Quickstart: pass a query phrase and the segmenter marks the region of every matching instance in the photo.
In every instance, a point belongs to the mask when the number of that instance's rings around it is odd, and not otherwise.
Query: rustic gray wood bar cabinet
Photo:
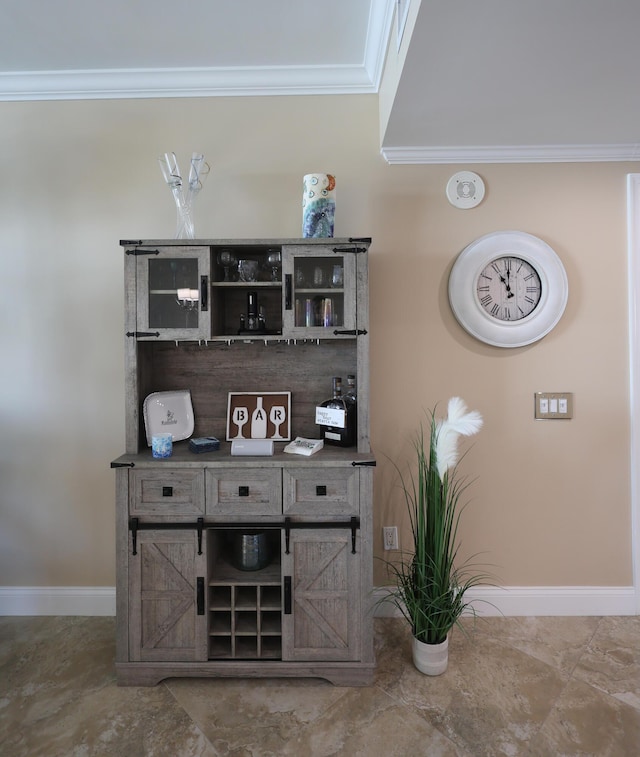
[[[126,452],[111,463],[116,475],[117,559],[117,678],[122,685],[153,685],[165,678],[180,676],[315,676],[343,685],[370,684],[374,668],[372,629],[372,495],[375,460],[370,449],[369,400],[368,238],[200,240],[122,240],[125,276]],[[325,446],[311,457],[284,452],[289,437],[321,438],[314,409],[330,396],[332,376],[357,377],[357,444],[352,447]],[[166,392],[189,398],[193,426],[175,438],[171,457],[153,458],[148,437],[147,398],[166,397]],[[284,397],[267,432],[258,435],[273,443],[273,454],[232,454],[232,439],[248,438],[247,427],[231,425],[232,395],[242,400],[246,406],[272,396]],[[242,535],[259,535],[269,560],[255,570],[238,563],[237,543]],[[220,449],[201,453],[193,452],[188,438],[218,437]],[[178,423],[170,411],[165,422]]]

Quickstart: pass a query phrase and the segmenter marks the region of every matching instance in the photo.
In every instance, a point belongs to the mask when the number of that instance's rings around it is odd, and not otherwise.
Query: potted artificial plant
[[[482,425],[482,419],[478,411],[468,412],[462,399],[455,397],[449,401],[447,419],[436,421],[434,410],[430,415],[428,444],[422,424],[414,444],[417,457],[417,470],[407,479],[397,467],[408,510],[413,540],[413,549],[402,554],[399,562],[388,562],[395,584],[384,599],[395,604],[411,625],[414,663],[421,672],[432,675],[444,673],[448,662],[448,634],[466,610],[473,612],[466,594],[471,587],[485,582],[486,575],[475,573],[468,562],[459,565],[457,561],[459,545],[457,533],[463,506],[459,500],[467,484],[457,476],[457,444],[459,435],[470,436],[478,432]]]

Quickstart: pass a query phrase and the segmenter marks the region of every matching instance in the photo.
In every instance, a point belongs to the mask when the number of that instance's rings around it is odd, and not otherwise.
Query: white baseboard
[[[98,616],[115,616],[116,599],[115,587],[0,587],[0,616],[35,616],[58,615]]]
[[[579,616],[634,615],[639,612],[635,587],[544,587],[478,587],[468,594],[477,613],[486,616]],[[0,616],[39,616],[54,615],[109,616],[115,615],[116,600],[114,587],[0,587]],[[392,604],[380,602],[388,590],[378,586],[373,593],[376,617],[389,617],[399,615],[399,611]]]
[[[635,587],[553,587],[543,586],[541,587],[478,587],[469,591],[468,596],[477,614],[485,616],[585,616],[630,615],[638,614],[638,603]],[[400,611],[392,604],[380,601],[389,590],[384,587],[374,588],[375,613],[376,617],[392,617],[400,615]]]

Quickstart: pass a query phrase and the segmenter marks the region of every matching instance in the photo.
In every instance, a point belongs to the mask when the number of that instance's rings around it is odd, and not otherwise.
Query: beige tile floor
[[[430,757],[492,755],[555,757],[562,755],[594,755],[598,757],[638,757],[640,753],[640,617],[540,618],[489,618],[478,622],[467,636],[456,630],[451,638],[449,668],[443,676],[428,679],[416,671],[411,664],[409,635],[403,620],[392,618],[375,619],[378,668],[373,685],[363,688],[339,688],[321,680],[172,679],[150,688],[115,686],[113,618],[44,617],[40,618],[0,618],[0,756],[5,757],[91,757],[180,757],[228,755],[234,757],[365,755],[372,757]]]

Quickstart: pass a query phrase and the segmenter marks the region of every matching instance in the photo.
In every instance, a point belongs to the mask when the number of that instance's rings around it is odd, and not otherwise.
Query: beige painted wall
[[[155,160],[159,154],[172,149],[185,161],[193,149],[203,150],[213,167],[209,181],[198,200],[195,229],[203,237],[300,236],[300,177],[310,171],[334,171],[337,177],[337,235],[372,235],[371,257],[372,442],[379,458],[375,498],[377,550],[381,525],[403,524],[403,507],[388,457],[400,462],[410,453],[410,440],[425,409],[458,393],[486,419],[464,462],[464,472],[475,480],[462,531],[464,554],[483,552],[502,585],[631,585],[631,564],[625,205],[625,178],[638,164],[474,166],[487,183],[487,197],[478,208],[462,212],[449,205],[444,195],[445,182],[458,166],[388,166],[379,155],[378,98],[367,96],[18,103],[0,103],[1,170],[0,237],[2,292],[0,299],[0,584],[8,586],[114,585],[114,484],[109,462],[123,450],[122,265],[120,238],[173,236],[175,219],[172,201]],[[540,236],[558,252],[568,271],[571,298],[558,328],[537,345],[505,351],[481,345],[462,331],[447,308],[447,274],[458,252],[480,235],[500,229],[519,229]],[[533,422],[533,393],[538,390],[575,392],[575,419],[567,422]],[[377,567],[377,583],[385,583],[384,572]]]

